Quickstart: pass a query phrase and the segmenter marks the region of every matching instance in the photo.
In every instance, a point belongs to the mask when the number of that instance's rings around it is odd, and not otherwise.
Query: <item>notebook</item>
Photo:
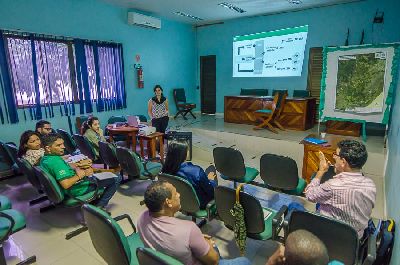
[[[138,123],[138,119],[137,116],[129,115],[127,117],[127,122],[129,126],[133,127],[142,128],[146,126],[147,125],[143,125]]]
[[[315,138],[307,137],[308,138],[304,138],[304,141],[315,144],[323,144],[328,142],[325,140],[323,140]]]
[[[106,179],[115,178],[118,176],[110,172],[100,172],[102,173],[97,173],[93,174],[94,177],[99,180],[102,180]]]

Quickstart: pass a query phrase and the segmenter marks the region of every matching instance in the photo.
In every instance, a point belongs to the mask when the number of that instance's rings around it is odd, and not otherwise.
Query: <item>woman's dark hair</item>
[[[164,163],[162,170],[163,173],[174,175],[178,172],[181,165],[186,159],[187,156],[188,146],[186,143],[173,141],[168,144],[168,148],[165,162]]]
[[[368,157],[368,154],[365,145],[360,142],[353,140],[344,140],[340,142],[337,145],[340,151],[339,150],[339,155],[340,157],[345,159],[351,168],[361,169],[366,162]]]
[[[95,120],[100,120],[96,117],[94,116],[92,116],[88,118],[88,120],[83,123],[81,129],[81,135],[84,135],[86,131],[90,128],[91,128],[92,125]]]
[[[28,150],[26,146],[24,146],[28,143],[29,139],[32,135],[36,135],[40,140],[40,136],[39,133],[36,132],[31,130],[26,130],[28,131],[23,132],[20,138],[20,141],[18,153],[17,152],[18,157],[21,157],[26,154],[27,150]]]
[[[153,90],[154,93],[158,87],[163,93],[163,90],[161,86],[159,85],[155,85],[155,86]]]

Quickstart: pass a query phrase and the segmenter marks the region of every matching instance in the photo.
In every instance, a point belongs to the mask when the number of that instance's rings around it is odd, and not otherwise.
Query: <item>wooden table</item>
[[[155,133],[145,136],[147,135],[139,135],[140,148],[141,156],[144,157],[144,149],[143,142],[147,140],[147,154],[149,159],[157,157],[156,156],[156,144],[158,139],[160,150],[160,154],[161,160],[164,160],[164,134],[159,132],[155,132]]]
[[[318,171],[319,165],[319,151],[323,152],[327,160],[328,160],[333,164],[335,164],[335,159],[334,161],[333,155],[336,151],[337,147],[337,143],[345,139],[349,139],[349,137],[333,135],[326,135],[324,139],[329,146],[325,146],[311,143],[304,141],[299,142],[304,145],[304,153],[302,174],[302,178],[306,180],[309,184],[312,174]],[[319,135],[311,134],[306,137],[310,137],[320,139]]]
[[[113,135],[126,135],[127,137],[127,141],[126,139],[127,145],[127,147],[129,147],[131,141],[132,145],[131,147],[133,151],[136,151],[136,136],[138,132],[139,131],[137,127],[124,126],[120,127],[115,127],[115,129],[112,125],[108,125],[107,128],[109,133],[110,141],[111,142],[113,142]]]
[[[256,118],[254,114],[254,111],[262,109],[271,109],[273,98],[268,96],[263,97],[257,96],[225,96],[224,101],[224,121],[234,123],[256,125]],[[306,130],[314,126],[316,113],[315,110],[316,98],[287,98],[285,105],[279,118],[279,121],[285,128],[295,130]]]

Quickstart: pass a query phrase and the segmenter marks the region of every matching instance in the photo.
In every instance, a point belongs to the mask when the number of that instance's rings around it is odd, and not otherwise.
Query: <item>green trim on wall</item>
[[[306,26],[302,26],[291,28],[289,28],[272,31],[267,32],[263,32],[252,34],[239,36],[235,36],[233,39],[234,43],[236,41],[250,40],[275,36],[279,36],[303,32],[308,32],[308,25],[304,25]]]

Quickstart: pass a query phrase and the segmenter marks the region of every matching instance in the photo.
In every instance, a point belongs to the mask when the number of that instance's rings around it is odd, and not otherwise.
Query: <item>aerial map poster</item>
[[[397,77],[400,54],[400,45],[396,44],[359,45],[332,47],[324,47],[323,52],[323,69],[322,73],[319,112],[319,120],[324,121],[332,119],[365,123],[370,122],[387,124],[390,116],[390,111],[394,93],[397,83]]]
[[[382,52],[375,52],[377,53],[358,54],[354,55],[338,56],[338,68],[336,94],[335,109],[341,111],[355,112],[364,113],[381,112],[383,111],[384,87],[384,80],[386,65],[386,53]]]

